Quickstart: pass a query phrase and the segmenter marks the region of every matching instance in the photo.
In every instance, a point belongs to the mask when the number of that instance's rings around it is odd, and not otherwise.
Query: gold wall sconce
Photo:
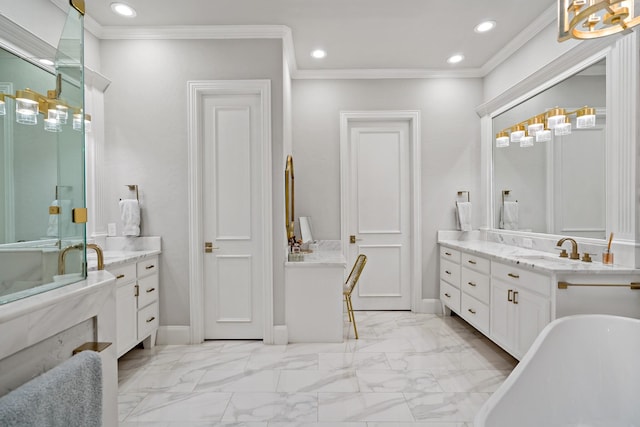
[[[634,0],[558,0],[558,41],[562,42],[572,38],[581,40],[598,38],[622,32],[626,34],[632,32],[631,28],[640,24],[640,17],[634,16]]]
[[[81,108],[74,108],[58,98],[61,92],[61,75],[59,74],[56,79],[56,89],[47,91],[46,96],[28,88],[21,90],[17,90],[14,95],[10,94],[0,93],[0,116],[6,116],[7,112],[6,103],[8,99],[13,99],[15,103],[15,108],[16,122],[25,125],[37,125],[39,113],[44,116],[44,130],[51,132],[62,132],[62,125],[67,124],[68,119],[69,109],[73,109],[73,121],[72,126],[73,130],[79,131],[83,130],[82,119],[84,115],[84,128],[85,132],[89,132],[91,128],[91,116],[87,114],[83,114]]]
[[[519,143],[521,147],[530,147],[534,145],[534,142],[547,142],[551,140],[552,132],[557,136],[567,135],[571,133],[572,126],[571,121],[571,116],[576,115],[576,128],[580,129],[594,127],[596,124],[596,112],[595,108],[585,106],[573,111],[568,111],[564,108],[555,107],[502,130],[496,134],[496,147],[501,148],[508,147],[510,142]]]

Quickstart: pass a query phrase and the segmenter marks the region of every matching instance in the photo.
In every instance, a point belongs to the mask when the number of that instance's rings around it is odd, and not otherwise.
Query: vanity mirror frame
[[[640,224],[636,224],[636,212],[638,208],[635,195],[640,186],[637,178],[640,166],[635,161],[638,150],[635,139],[639,129],[638,113],[639,59],[640,33],[635,32],[627,36],[606,38],[582,43],[554,60],[493,99],[479,106],[476,111],[481,118],[481,157],[482,179],[481,188],[483,205],[481,222],[486,230],[521,237],[556,239],[557,235],[495,228],[494,220],[495,198],[493,187],[493,151],[495,133],[493,127],[493,118],[539,93],[553,86],[602,59],[606,59],[606,100],[607,118],[606,141],[606,235],[615,232],[617,244],[625,248],[625,266],[640,263],[640,251],[636,242],[640,240]],[[598,245],[607,244],[605,239],[576,238],[577,240]]]

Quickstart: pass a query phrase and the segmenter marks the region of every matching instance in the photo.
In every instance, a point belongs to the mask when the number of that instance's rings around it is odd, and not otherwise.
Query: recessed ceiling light
[[[447,59],[447,62],[451,64],[455,64],[461,62],[464,58],[465,57],[461,54],[457,54],[453,55]]]
[[[325,51],[321,49],[317,49],[311,52],[311,56],[314,58],[319,59],[326,57],[327,54],[326,51]]]
[[[130,6],[124,3],[111,3],[111,9],[116,13],[122,16],[131,18],[136,16],[136,11]]]
[[[475,28],[475,32],[480,33],[482,33],[490,31],[495,28],[497,22],[493,21],[484,21],[476,26]]]
[[[43,58],[38,60],[41,64],[48,66],[53,66],[54,64],[54,62],[52,60]]]

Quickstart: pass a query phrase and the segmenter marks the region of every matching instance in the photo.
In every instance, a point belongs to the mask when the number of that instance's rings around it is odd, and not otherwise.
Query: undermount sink
[[[535,254],[537,255],[527,255],[517,256],[516,258],[520,260],[533,261],[558,262],[556,263],[572,263],[578,260],[572,260],[568,258],[562,258],[558,256],[550,255],[541,255]]]

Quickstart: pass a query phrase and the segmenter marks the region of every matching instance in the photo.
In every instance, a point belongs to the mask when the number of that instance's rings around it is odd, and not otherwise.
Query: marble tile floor
[[[516,365],[517,361],[459,318],[404,312],[373,312],[356,312],[360,339],[355,340],[349,323],[345,320],[345,342],[333,344],[295,344],[268,346],[259,341],[210,341],[194,346],[159,346],[149,351],[137,347],[119,359],[119,419],[121,427],[201,427],[208,426],[295,427],[325,426],[348,427],[471,427],[475,414]]]

